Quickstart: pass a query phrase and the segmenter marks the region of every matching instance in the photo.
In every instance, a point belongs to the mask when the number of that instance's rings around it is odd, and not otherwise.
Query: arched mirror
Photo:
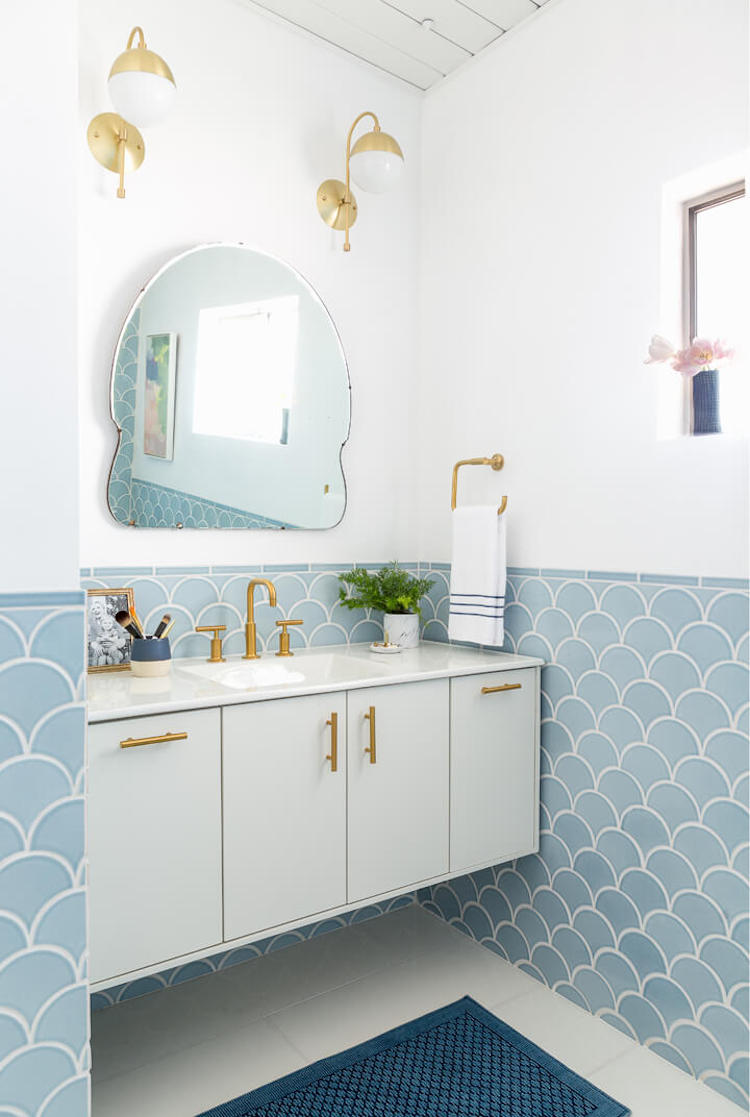
[[[217,244],[197,247],[170,260],[138,295],[119,337],[111,377],[111,413],[120,437],[108,483],[108,505],[116,521],[136,527],[201,528],[330,528],[342,520],[347,496],[340,454],[350,428],[350,385],[345,356],[334,324],[323,302],[299,273],[280,260],[244,246]]]

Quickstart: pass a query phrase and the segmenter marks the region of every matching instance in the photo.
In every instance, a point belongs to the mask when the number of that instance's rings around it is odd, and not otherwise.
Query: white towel
[[[498,516],[497,505],[489,506],[465,506],[455,509],[452,514],[452,561],[450,587],[449,638],[455,640],[500,647],[504,641],[504,617],[506,570],[506,545],[505,520],[507,513]]]

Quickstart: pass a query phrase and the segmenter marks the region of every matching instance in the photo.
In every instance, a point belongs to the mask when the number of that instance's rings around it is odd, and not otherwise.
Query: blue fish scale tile
[[[63,601],[67,595],[26,595],[8,595],[0,611],[0,704],[7,732],[0,734],[0,976],[0,1006],[13,1010],[3,1031],[0,1105],[11,1106],[14,1113],[37,1113],[48,1105],[61,1113],[67,1104],[84,1117],[88,1110],[88,990],[86,982],[86,894],[81,881],[84,840],[84,806],[81,793],[84,760],[85,710],[77,689],[83,671],[85,618],[83,594],[74,608]],[[48,599],[42,608],[32,603],[43,596]]]
[[[734,1005],[731,999],[747,979],[747,700],[748,594],[736,588],[697,588],[697,580],[613,578],[559,580],[532,570],[528,577],[511,572],[506,619],[510,648],[541,654],[550,665],[543,670],[542,785],[540,852],[533,860],[547,871],[528,889],[524,859],[498,871],[498,887],[507,911],[499,921],[497,902],[489,892],[469,902],[460,879],[426,890],[423,903],[468,935],[490,941],[479,911],[483,908],[494,930],[492,942],[500,954],[568,997],[572,994],[612,1024],[737,1101],[747,1102],[747,1082],[731,1069],[747,1048],[746,998]]]

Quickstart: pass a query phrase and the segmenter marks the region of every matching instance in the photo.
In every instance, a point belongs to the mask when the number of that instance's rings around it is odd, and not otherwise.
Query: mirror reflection
[[[322,302],[303,277],[282,261],[243,246],[213,245],[192,249],[169,262],[139,295],[122,330],[115,355],[111,387],[111,411],[120,436],[108,483],[108,507],[117,521],[136,527],[328,528],[341,521],[347,500],[340,454],[349,430],[350,388],[345,357],[333,321]]]

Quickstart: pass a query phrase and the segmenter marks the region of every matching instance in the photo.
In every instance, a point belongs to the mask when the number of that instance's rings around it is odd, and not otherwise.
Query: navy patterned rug
[[[627,1117],[630,1111],[562,1064],[466,996],[459,1001],[207,1111],[200,1117]]]

